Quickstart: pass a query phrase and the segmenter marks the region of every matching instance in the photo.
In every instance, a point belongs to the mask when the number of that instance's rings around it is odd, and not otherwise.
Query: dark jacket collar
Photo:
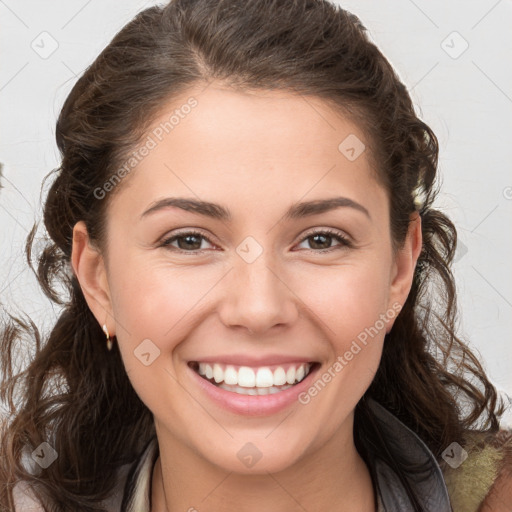
[[[383,437],[387,440],[392,458],[402,461],[402,466],[410,469],[405,476],[411,488],[415,490],[420,502],[422,512],[452,512],[449,496],[442,471],[433,454],[421,438],[390,412],[370,397],[368,404],[378,423]],[[375,485],[381,497],[386,512],[409,512],[414,510],[405,488],[395,471],[381,459],[375,458],[371,464],[375,479]]]
[[[391,456],[402,462],[403,466],[411,468],[405,477],[420,499],[421,512],[452,512],[448,493],[442,472],[433,454],[421,439],[395,416],[370,397],[368,404],[375,417],[383,436],[388,442]],[[157,439],[155,435],[147,443],[141,455],[129,472],[125,483],[120,512],[150,512],[151,479],[154,465],[159,453]],[[414,508],[403,484],[396,473],[389,465],[379,458],[371,458],[370,467],[376,491],[380,498],[385,512],[413,512]]]

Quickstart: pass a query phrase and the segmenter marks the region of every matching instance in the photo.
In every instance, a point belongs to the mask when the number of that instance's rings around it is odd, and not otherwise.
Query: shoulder
[[[507,511],[506,504],[512,503],[512,429],[503,429],[496,433],[492,434],[476,431],[467,431],[464,437],[464,447],[456,443],[444,452],[440,465],[442,469],[454,512],[496,512]]]
[[[496,442],[499,450],[503,455],[497,466],[497,476],[494,482],[485,498],[481,512],[497,512],[504,511],[508,512],[512,503],[512,429],[507,430],[502,430],[496,437]]]

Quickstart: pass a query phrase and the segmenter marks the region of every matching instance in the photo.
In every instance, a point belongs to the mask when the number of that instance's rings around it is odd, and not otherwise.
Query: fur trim
[[[451,503],[454,512],[479,512],[486,499],[498,478],[505,471],[509,471],[512,477],[512,430],[501,430],[497,433],[491,434],[475,431],[468,431],[464,439],[464,448],[468,457],[457,467],[451,467],[445,460],[441,460],[439,464],[443,472]]]

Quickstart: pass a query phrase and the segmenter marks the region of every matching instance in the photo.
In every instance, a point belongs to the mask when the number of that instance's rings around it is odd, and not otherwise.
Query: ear
[[[418,212],[412,214],[409,224],[407,235],[402,248],[397,251],[393,265],[391,276],[389,300],[388,307],[396,310],[397,302],[402,309],[412,286],[416,264],[422,249],[422,239],[421,218]],[[389,322],[387,332],[390,332],[393,322]]]
[[[83,221],[79,221],[73,228],[73,233],[71,263],[75,274],[78,280],[87,303],[100,326],[106,323],[110,336],[115,335],[112,308],[110,294],[104,260],[103,256],[97,248],[91,244],[86,225]]]

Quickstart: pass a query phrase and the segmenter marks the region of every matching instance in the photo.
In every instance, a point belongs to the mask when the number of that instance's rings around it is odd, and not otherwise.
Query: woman
[[[162,512],[243,510],[440,511],[500,510],[510,501],[510,434],[498,428],[504,407],[474,354],[455,334],[456,296],[450,265],[456,245],[456,230],[448,218],[433,208],[438,149],[435,133],[417,117],[407,91],[356,17],[324,1],[291,2],[179,0],[143,11],[124,27],[74,86],[59,115],[56,137],[63,161],[46,199],[43,218],[51,240],[38,261],[39,281],[50,298],[65,308],[43,345],[34,329],[38,350],[26,373],[13,375],[14,341],[34,325],[13,318],[2,333],[3,395],[13,406],[12,420],[3,426],[0,503],[5,510],[29,510],[28,499],[41,510]],[[15,392],[22,392],[23,403],[14,411]],[[66,285],[70,298],[61,296],[59,284]]]

